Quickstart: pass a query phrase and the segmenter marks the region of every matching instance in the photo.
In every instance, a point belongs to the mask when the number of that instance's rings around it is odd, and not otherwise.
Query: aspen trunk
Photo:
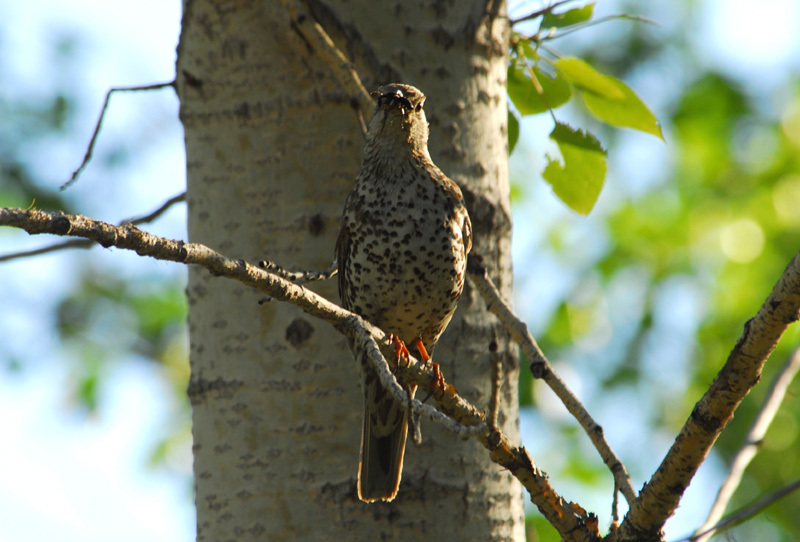
[[[522,490],[509,474],[490,462],[487,453],[475,440],[464,441],[424,421],[422,446],[409,444],[398,498],[391,504],[364,504],[355,497],[362,412],[358,370],[342,335],[291,306],[274,302],[259,305],[259,293],[193,268],[188,285],[195,480],[199,540],[523,540]],[[189,239],[250,262],[266,258],[291,269],[322,269],[331,262],[341,211],[360,164],[364,139],[349,97],[320,56],[293,30],[289,14],[278,2],[185,0],[177,69],[187,156]],[[505,95],[508,25],[503,2],[346,2],[309,2],[313,15],[355,65],[369,91],[388,81],[414,84],[427,95],[426,110],[431,125],[430,150],[434,161],[464,189],[475,232],[475,251],[482,254],[504,294],[510,298],[511,276]],[[490,390],[489,346],[495,329],[505,369],[501,405],[503,431],[518,439],[517,352],[467,282],[459,309],[434,353],[449,382],[478,407],[486,408]],[[310,287],[337,302],[335,281]]]

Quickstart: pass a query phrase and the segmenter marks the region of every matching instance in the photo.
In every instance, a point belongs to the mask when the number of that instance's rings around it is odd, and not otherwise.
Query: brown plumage
[[[411,348],[415,340],[419,338],[430,353],[452,317],[463,288],[467,255],[472,245],[471,225],[460,188],[432,162],[427,148],[428,126],[423,109],[425,95],[410,85],[392,84],[379,88],[375,112],[369,122],[364,159],[353,190],[347,198],[336,248],[339,270],[339,292],[343,305],[388,333],[393,333]],[[363,501],[394,500],[399,486],[408,426],[405,405],[396,402],[380,384],[376,373],[356,351],[362,366],[362,386],[364,393],[364,420],[358,482],[358,496]]]

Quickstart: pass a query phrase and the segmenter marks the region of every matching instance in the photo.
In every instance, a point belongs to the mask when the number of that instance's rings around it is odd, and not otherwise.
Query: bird
[[[413,349],[426,361],[452,317],[464,287],[467,256],[472,246],[472,227],[461,189],[433,163],[428,148],[429,127],[423,107],[427,97],[412,85],[395,83],[382,86],[373,95],[376,99],[374,112],[368,123],[363,161],[345,205],[335,249],[338,266],[338,288],[342,305]],[[357,486],[358,498],[364,502],[391,501],[396,497],[400,483],[408,426],[407,405],[397,402],[381,384],[377,373],[350,339],[350,345],[361,365],[361,383],[364,399],[364,413]]]

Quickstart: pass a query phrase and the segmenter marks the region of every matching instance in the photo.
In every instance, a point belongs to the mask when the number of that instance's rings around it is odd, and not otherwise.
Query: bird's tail
[[[408,420],[406,409],[393,398],[377,381],[377,374],[371,374],[372,384],[365,386],[365,409],[358,480],[358,496],[362,501],[371,502],[379,500],[392,501],[397,494],[401,478],[405,446],[407,437]]]

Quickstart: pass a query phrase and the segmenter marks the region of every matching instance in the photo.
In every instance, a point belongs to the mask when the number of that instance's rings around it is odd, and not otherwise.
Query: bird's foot
[[[406,346],[402,340],[397,336],[395,334],[391,333],[389,337],[390,341],[394,347],[394,356],[396,364],[399,365],[400,360],[404,358],[408,361],[410,354]]]
[[[438,364],[431,361],[431,357],[428,353],[420,337],[414,340],[414,342],[423,362],[431,365],[434,372],[434,376],[435,380],[434,389],[444,391],[445,387],[444,378],[441,372],[440,367]]]
[[[445,384],[443,374],[441,373],[439,364],[435,363],[432,363],[432,367],[434,374],[435,381],[434,388],[435,390],[443,392],[445,391]]]

